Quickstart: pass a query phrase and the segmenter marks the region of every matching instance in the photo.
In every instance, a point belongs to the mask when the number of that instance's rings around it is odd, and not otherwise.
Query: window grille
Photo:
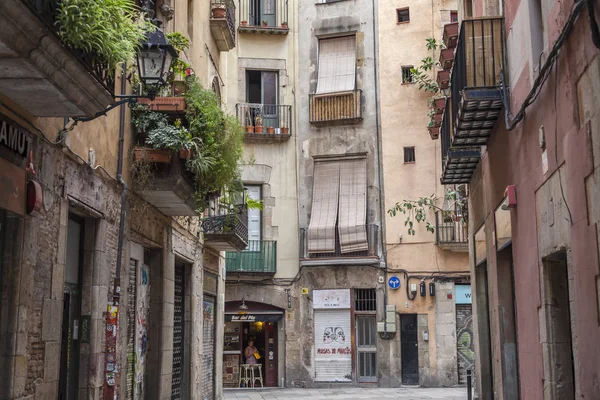
[[[401,23],[409,22],[410,20],[409,8],[405,8],[401,9],[397,9],[397,22],[398,24]]]
[[[413,83],[413,79],[412,75],[411,70],[413,67],[414,66],[403,66],[402,69],[402,83],[407,84]]]
[[[376,289],[355,289],[355,311],[376,311]]]
[[[413,163],[416,161],[415,152],[415,147],[404,147],[404,162],[407,163]]]

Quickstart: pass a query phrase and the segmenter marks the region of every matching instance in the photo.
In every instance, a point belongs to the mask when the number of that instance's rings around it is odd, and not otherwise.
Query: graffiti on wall
[[[457,348],[457,353],[459,377],[459,384],[466,383],[466,370],[473,370],[474,364],[474,349],[473,326],[473,318],[470,304],[457,304],[456,309]]]

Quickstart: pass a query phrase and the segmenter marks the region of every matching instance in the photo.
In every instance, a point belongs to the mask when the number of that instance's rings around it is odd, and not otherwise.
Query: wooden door
[[[277,360],[278,356],[277,337],[277,322],[266,322],[265,337],[265,360],[264,364],[265,368],[265,386],[270,387],[278,387],[278,369]]]
[[[401,330],[401,355],[402,383],[405,385],[419,385],[418,357],[417,314],[400,314]]]

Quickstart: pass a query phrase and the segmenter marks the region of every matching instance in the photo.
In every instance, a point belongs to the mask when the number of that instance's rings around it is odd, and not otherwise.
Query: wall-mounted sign
[[[0,114],[0,146],[7,148],[23,157],[26,157],[31,147],[31,136],[25,129],[6,117]]]
[[[350,309],[350,289],[336,289],[334,290],[313,290],[313,309]]]
[[[463,284],[459,284],[455,285],[455,290],[456,294],[455,301],[456,304],[472,304],[472,302],[471,285]]]
[[[277,322],[283,318],[283,314],[252,314],[249,313],[245,314],[225,314],[225,321],[228,322]]]
[[[301,292],[303,295],[308,295],[309,293],[309,288],[303,288],[302,287]]]
[[[401,283],[400,279],[396,276],[393,276],[388,279],[388,285],[390,288],[395,290],[399,288],[401,284]]]

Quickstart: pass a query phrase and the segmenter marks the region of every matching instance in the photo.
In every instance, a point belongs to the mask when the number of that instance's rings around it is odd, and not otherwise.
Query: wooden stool
[[[260,383],[260,387],[264,387],[263,383],[262,370],[262,365],[260,364],[252,364],[254,365],[249,365],[250,369],[251,376],[251,380],[252,382],[251,387],[255,387],[255,382],[257,379]],[[258,371],[257,377],[255,374],[255,369],[259,370]]]
[[[251,377],[253,374],[253,365],[249,364],[240,364],[239,367],[239,379],[238,386],[241,388],[243,383],[245,388],[249,387],[251,381]]]

